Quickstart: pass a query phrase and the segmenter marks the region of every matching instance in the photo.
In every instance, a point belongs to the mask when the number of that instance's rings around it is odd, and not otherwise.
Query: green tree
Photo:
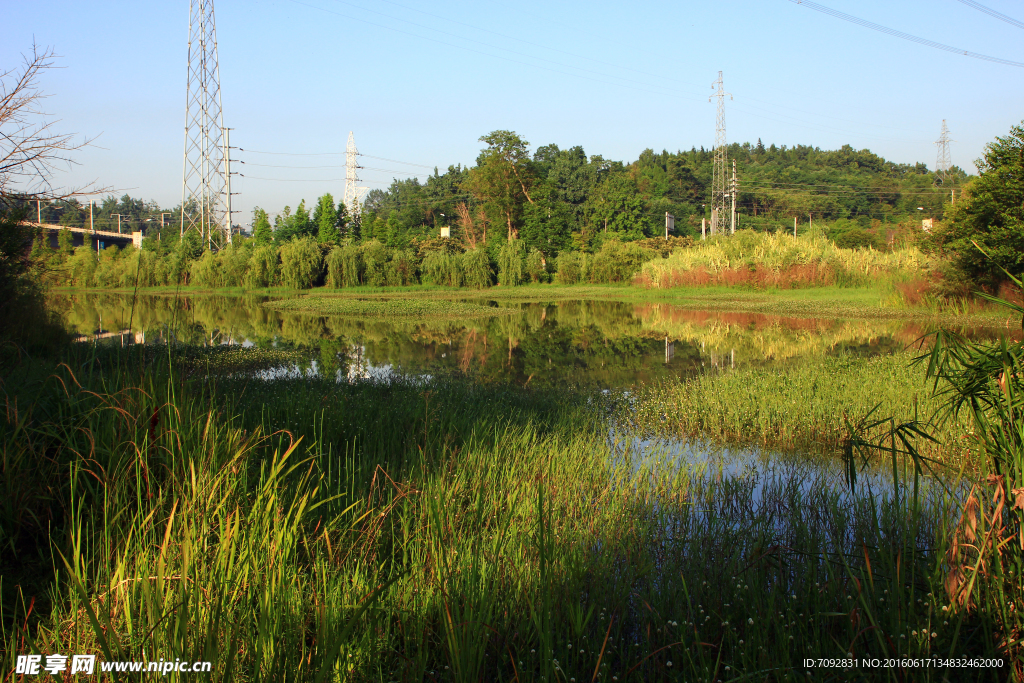
[[[1024,276],[1024,125],[1015,125],[1007,136],[997,138],[986,146],[983,158],[975,162],[981,173],[965,187],[962,198],[947,214],[944,228],[937,235],[938,241],[953,253],[954,267],[964,276],[987,287],[993,287],[1006,278],[1003,268],[1017,278]],[[975,242],[985,253],[975,247]]]
[[[337,225],[339,232],[342,237],[349,238],[354,237],[351,234],[350,217],[349,212],[344,202],[339,202],[336,209]]]
[[[305,201],[303,198],[298,206],[292,219],[293,232],[293,236],[313,236],[316,228],[305,205]]]
[[[269,244],[273,239],[273,230],[267,212],[259,207],[254,208],[253,235],[253,241],[256,246],[263,246]]]
[[[332,195],[328,193],[319,198],[313,214],[313,222],[317,228],[317,237],[319,242],[337,244],[341,238],[338,212],[335,207]]]
[[[476,167],[470,170],[468,184],[470,191],[487,204],[507,225],[507,236],[509,240],[517,238],[521,213],[524,202],[534,203],[529,193],[535,181],[528,151],[528,142],[513,131],[498,130],[478,139],[488,145],[478,157]]]

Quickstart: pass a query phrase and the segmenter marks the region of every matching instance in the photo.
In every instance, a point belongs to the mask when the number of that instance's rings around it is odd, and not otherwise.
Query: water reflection
[[[387,375],[394,372],[426,373],[460,371],[485,380],[509,379],[521,384],[572,384],[617,388],[674,376],[685,376],[704,371],[788,362],[793,359],[841,353],[870,355],[890,353],[904,348],[930,331],[925,325],[892,320],[846,320],[784,317],[759,314],[699,311],[667,304],[633,303],[600,300],[513,304],[516,314],[464,321],[410,321],[330,316],[273,310],[261,305],[270,298],[251,295],[164,296],[146,295],[134,298],[119,294],[77,293],[53,295],[54,304],[83,338],[123,344],[180,342],[203,346],[235,344],[275,347],[290,345],[312,349],[317,359],[305,368],[281,369],[285,372],[316,372],[343,377]],[[961,330],[975,337],[997,336],[998,330]]]

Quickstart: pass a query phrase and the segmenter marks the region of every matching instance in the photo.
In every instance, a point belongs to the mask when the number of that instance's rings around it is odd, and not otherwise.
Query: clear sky
[[[231,143],[247,150],[308,154],[343,151],[350,129],[361,152],[392,161],[363,158],[362,176],[367,187],[386,187],[393,177],[428,174],[428,167],[473,163],[481,147],[478,137],[496,129],[514,129],[535,147],[551,143],[629,162],[646,148],[674,150],[714,146],[716,107],[707,100],[720,69],[733,100],[727,102],[728,141],[867,148],[893,161],[934,165],[941,120],[948,119],[954,163],[972,172],[985,144],[1024,119],[1024,69],[944,52],[855,25],[788,0],[758,0],[601,2],[516,0],[218,0],[216,14],[225,124],[233,129]],[[65,186],[91,181],[171,207],[180,202],[189,0],[153,2],[10,1],[5,4],[0,44],[0,70],[16,67],[33,42],[56,49],[61,69],[45,73],[42,83],[60,130],[98,138],[94,146],[77,154],[80,165],[55,179]],[[1024,31],[955,0],[820,0],[820,4],[905,33],[981,54],[1024,63]],[[339,200],[344,192],[344,156],[275,156],[237,151],[244,178],[234,179],[236,222],[248,225],[253,205],[274,212],[329,191]],[[984,5],[1024,22],[1024,5],[1008,0],[984,0]],[[256,165],[338,168],[270,168]]]

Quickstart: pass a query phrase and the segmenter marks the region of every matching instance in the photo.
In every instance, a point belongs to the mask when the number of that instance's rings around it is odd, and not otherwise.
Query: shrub
[[[630,282],[641,269],[644,263],[657,258],[657,254],[652,250],[644,248],[634,243],[622,243],[616,240],[610,240],[605,242],[600,251],[594,255],[590,278],[592,282],[614,283]]]
[[[251,288],[260,288],[269,287],[277,284],[279,273],[278,249],[274,246],[268,245],[256,247],[253,251],[246,276],[245,285]]]
[[[202,287],[213,288],[221,286],[221,265],[217,256],[213,251],[207,251],[197,260],[192,262],[190,268],[191,284]]]
[[[358,247],[347,240],[342,246],[334,247],[327,256],[327,286],[336,289],[343,287],[358,287],[363,275],[363,258]]]
[[[94,277],[95,284],[99,287],[117,287],[121,286],[122,275],[120,259],[121,251],[117,246],[111,245],[98,254],[97,265]]]
[[[390,263],[389,276],[389,284],[393,283],[397,286],[404,286],[416,283],[415,252],[406,249],[404,250],[395,250],[392,255]]]
[[[313,287],[321,277],[323,265],[322,253],[316,240],[308,235],[288,241],[280,247],[281,269],[281,279],[286,286],[298,289],[308,289]]]
[[[248,246],[237,246],[232,243],[218,253],[221,269],[221,286],[228,287],[238,287],[244,285],[249,267],[249,262],[252,255],[252,248]]]
[[[884,242],[875,234],[861,228],[857,227],[835,234],[833,241],[837,247],[847,249],[863,248],[868,247],[875,249],[880,249],[884,248]]]
[[[546,282],[548,278],[544,256],[538,249],[531,249],[527,257],[525,264],[525,272],[532,282]]]
[[[504,286],[517,286],[523,283],[525,276],[525,244],[519,239],[510,239],[501,246],[498,257],[498,275],[499,283]]]
[[[67,263],[67,272],[73,285],[79,287],[89,287],[94,285],[94,277],[97,266],[97,255],[90,245],[86,244],[75,249],[73,254]]]
[[[489,258],[485,250],[481,248],[475,248],[467,251],[460,255],[465,286],[480,289],[488,287],[492,284],[492,276]]]
[[[376,240],[370,240],[360,247],[364,268],[363,284],[374,286],[385,286],[387,282],[387,273],[388,253],[386,247],[380,242]]]
[[[559,283],[568,285],[580,283],[587,279],[589,269],[588,256],[584,253],[572,251],[563,251],[558,256],[556,262],[557,267],[556,274]]]
[[[463,285],[464,281],[463,262],[459,255],[449,253],[445,251],[432,251],[424,258],[421,269],[423,279],[431,284],[443,286],[458,287]]]

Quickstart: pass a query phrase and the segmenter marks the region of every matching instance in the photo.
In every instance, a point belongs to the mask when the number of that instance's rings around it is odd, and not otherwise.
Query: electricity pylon
[[[188,74],[182,195],[181,236],[190,230],[196,230],[212,246],[213,231],[223,230],[229,243],[231,239],[228,188],[227,147],[223,117],[213,0],[190,0],[188,55]]]
[[[945,120],[943,120],[940,138],[935,143],[937,146],[937,159],[935,169],[936,183],[945,186],[950,183],[950,171],[952,167],[949,145],[952,141],[949,137],[949,131]]]
[[[724,229],[727,191],[727,149],[725,120],[724,99],[726,95],[732,96],[724,91],[722,71],[719,71],[718,79],[712,86],[717,91],[708,99],[718,98],[712,189],[711,205],[712,209],[711,220],[711,235],[718,234],[720,229]]]

